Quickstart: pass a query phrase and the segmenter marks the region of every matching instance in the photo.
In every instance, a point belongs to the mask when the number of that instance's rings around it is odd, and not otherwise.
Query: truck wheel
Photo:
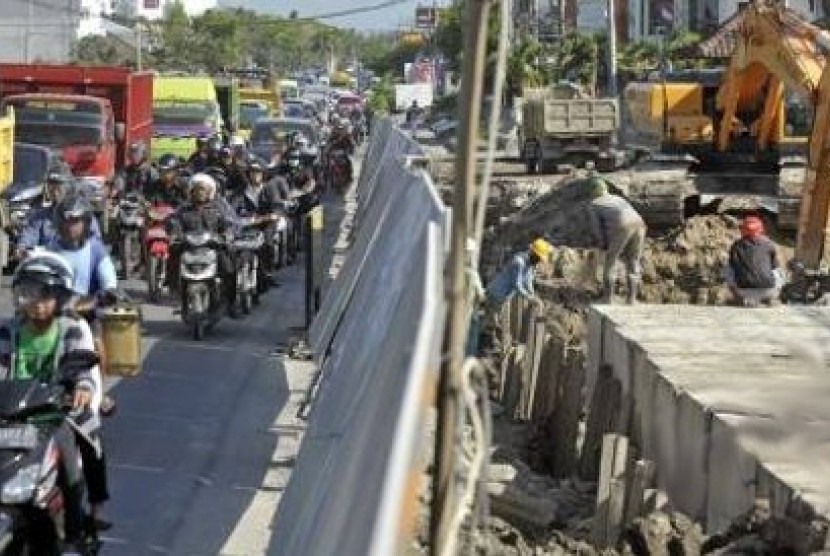
[[[537,174],[539,167],[539,162],[535,159],[530,159],[526,161],[526,166],[527,174]]]

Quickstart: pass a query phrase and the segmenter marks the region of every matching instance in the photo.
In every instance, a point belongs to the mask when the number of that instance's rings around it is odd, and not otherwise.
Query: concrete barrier
[[[374,174],[362,179],[364,214],[349,253],[311,329],[310,342],[321,367],[321,382],[309,416],[309,424],[287,489],[279,507],[274,530],[274,554],[314,556],[337,554],[383,555],[403,553],[417,518],[417,501],[423,470],[419,455],[424,449],[424,422],[436,388],[444,323],[443,277],[445,256],[446,212],[429,177],[424,172],[408,170],[389,152],[409,148],[397,129],[380,127],[370,146],[371,159],[364,162],[362,173]],[[381,157],[379,152],[381,136],[386,146]]]
[[[751,507],[755,498],[768,498],[776,515],[810,514],[826,518],[830,516],[830,407],[826,403],[830,389],[828,365],[830,358],[830,310],[800,307],[763,310],[697,306],[594,306],[589,319],[589,383],[594,385],[600,365],[610,365],[622,389],[622,406],[613,431],[628,435],[638,450],[638,457],[656,462],[658,486],[667,492],[675,508],[705,523],[708,532],[718,531]]]

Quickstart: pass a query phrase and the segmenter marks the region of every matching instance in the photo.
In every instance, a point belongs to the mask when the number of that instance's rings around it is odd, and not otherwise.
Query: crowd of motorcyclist
[[[62,381],[68,388],[75,424],[59,428],[55,442],[65,466],[60,478],[65,507],[65,543],[67,550],[85,554],[84,537],[89,530],[105,530],[111,525],[104,519],[103,506],[108,498],[105,452],[98,432],[99,416],[112,414],[116,404],[104,394],[101,370],[106,361],[99,322],[101,309],[120,301],[117,268],[127,277],[130,263],[121,247],[117,210],[100,213],[65,174],[49,173],[42,206],[31,213],[20,234],[16,247],[17,266],[12,281],[15,316],[0,326],[0,371],[6,380]],[[277,272],[282,263],[291,263],[300,247],[301,217],[318,204],[330,181],[330,158],[340,152],[354,153],[355,143],[354,129],[338,118],[321,156],[308,157],[308,138],[296,133],[287,137],[284,147],[269,161],[252,154],[244,141],[234,138],[198,137],[195,151],[187,161],[168,153],[151,162],[148,145],[137,143],[129,146],[128,163],[108,193],[109,207],[116,209],[125,198],[138,199],[145,212],[162,205],[171,209],[163,230],[169,241],[164,286],[175,300],[181,293],[180,262],[188,245],[184,238],[198,233],[213,236],[221,288],[220,311],[236,319],[244,315],[237,293],[238,251],[233,248],[234,238],[247,230],[256,230],[262,239],[256,250],[259,271],[258,294],[277,284]],[[349,157],[342,163],[349,182],[353,179]],[[148,249],[142,251],[139,266],[147,265]],[[83,483],[90,512],[84,509]],[[63,365],[70,358],[82,364]],[[79,453],[82,465],[74,465]]]

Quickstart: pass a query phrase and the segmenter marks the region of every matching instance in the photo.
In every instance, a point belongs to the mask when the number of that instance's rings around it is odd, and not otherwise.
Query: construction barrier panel
[[[309,422],[287,490],[279,506],[274,532],[276,555],[306,556],[339,554],[386,555],[402,553],[409,542],[418,514],[417,507],[423,472],[421,454],[425,449],[425,418],[435,393],[445,319],[443,280],[445,258],[446,211],[429,176],[420,170],[409,171],[397,156],[414,146],[400,138],[401,132],[385,122],[376,128],[363,165],[360,185],[366,209],[345,262],[327,295],[312,327],[312,346],[321,365],[321,382],[309,416]],[[382,156],[377,154],[381,140],[386,144]]]

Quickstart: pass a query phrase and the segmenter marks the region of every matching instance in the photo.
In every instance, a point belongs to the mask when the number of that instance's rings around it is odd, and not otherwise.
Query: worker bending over
[[[735,303],[739,305],[754,307],[763,304],[777,304],[785,276],[780,266],[775,243],[766,236],[762,219],[754,214],[744,217],[740,227],[741,237],[730,246],[725,278]]]

